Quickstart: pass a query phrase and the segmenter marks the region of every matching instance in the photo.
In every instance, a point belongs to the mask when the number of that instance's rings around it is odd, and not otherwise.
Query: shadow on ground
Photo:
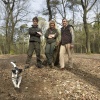
[[[90,73],[82,70],[83,69],[79,69],[79,66],[75,64],[74,63],[74,68],[72,69],[67,69],[67,70],[76,75],[80,78],[84,80],[93,86],[95,86],[100,92],[100,78],[97,77],[97,76]]]

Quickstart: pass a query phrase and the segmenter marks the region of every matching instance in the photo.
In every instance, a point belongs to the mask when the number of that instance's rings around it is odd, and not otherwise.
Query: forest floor
[[[66,65],[66,70],[61,71],[60,69],[56,67],[52,68],[46,67],[46,66],[40,69],[35,66],[36,59],[35,56],[33,56],[32,61],[32,65],[29,69],[25,70],[22,74],[23,78],[22,79],[21,87],[20,89],[16,91],[11,80],[11,71],[13,67],[12,66],[10,63],[10,61],[15,61],[19,68],[24,68],[25,64],[26,56],[27,58],[26,54],[22,54],[24,55],[0,55],[0,100],[100,100],[100,54],[93,54],[89,55],[83,54],[74,54],[73,60],[74,64],[74,65],[73,69],[69,69]]]

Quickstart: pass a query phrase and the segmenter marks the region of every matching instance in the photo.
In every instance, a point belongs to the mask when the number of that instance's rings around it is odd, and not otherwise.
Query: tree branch
[[[85,8],[85,6],[83,0],[81,0],[81,3],[84,10]]]
[[[63,19],[63,15],[59,8],[56,6],[55,6],[62,17]]]
[[[87,9],[87,12],[92,9],[92,8],[97,1],[98,0],[95,0],[91,6],[89,6],[91,7]]]

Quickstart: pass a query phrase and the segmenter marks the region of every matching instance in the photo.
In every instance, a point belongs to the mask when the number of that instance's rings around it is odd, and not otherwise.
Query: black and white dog
[[[12,81],[15,88],[20,88],[20,86],[22,78],[21,73],[22,73],[22,69],[19,69],[14,62],[11,62],[12,66],[13,64],[14,69],[12,71]]]

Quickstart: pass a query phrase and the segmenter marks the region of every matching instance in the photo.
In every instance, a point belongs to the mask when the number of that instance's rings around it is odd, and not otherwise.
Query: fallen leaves
[[[41,69],[36,68],[36,67],[37,66],[33,65],[23,73],[23,79],[21,85],[21,92],[19,93],[14,90],[11,80],[11,66],[10,66],[8,61],[15,60],[16,60],[17,64],[22,66],[19,67],[24,67],[24,63],[26,59],[25,57],[27,57],[24,55],[14,56],[7,56],[7,57],[2,55],[0,58],[2,58],[2,57],[6,59],[4,62],[0,61],[0,65],[4,65],[5,67],[3,68],[0,66],[0,100],[10,100],[14,99],[19,100],[99,100],[100,96],[100,88],[99,84],[100,80],[100,60],[96,60],[96,56],[95,59],[92,59],[92,57],[83,55],[83,56],[78,55],[74,56],[74,60],[73,58],[74,63],[74,67],[72,70],[68,70],[60,71],[59,68],[54,68],[52,69],[48,67],[45,67]],[[99,54],[97,58],[98,59],[99,59]],[[25,59],[20,59],[23,57]],[[8,59],[10,60],[7,60]],[[34,63],[34,60],[33,61]],[[97,82],[94,82],[95,81]]]

